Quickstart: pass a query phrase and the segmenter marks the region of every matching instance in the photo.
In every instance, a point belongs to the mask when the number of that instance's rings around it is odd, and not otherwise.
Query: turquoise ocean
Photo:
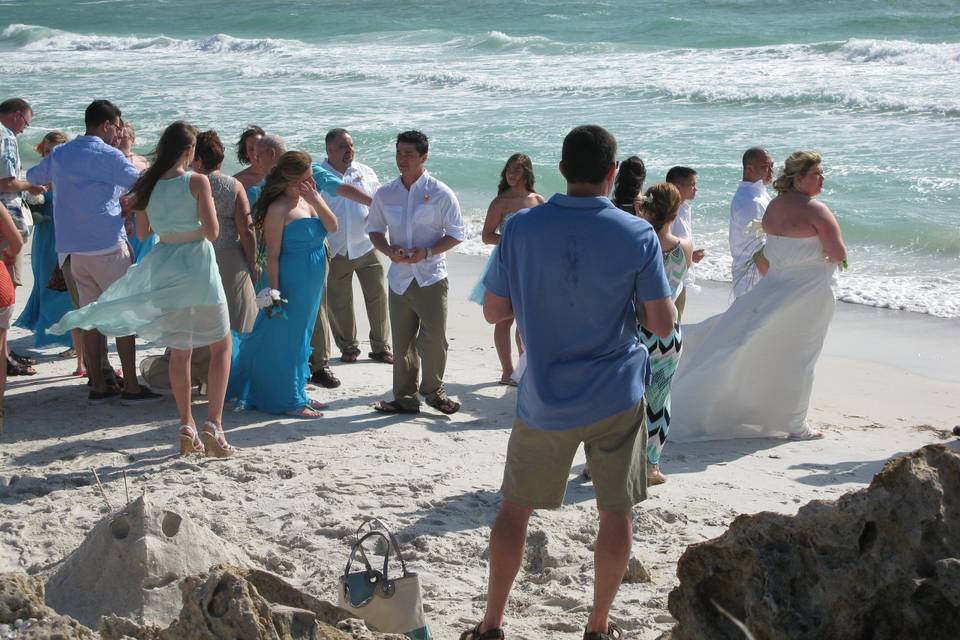
[[[602,123],[618,137],[622,158],[637,153],[648,163],[648,182],[659,181],[672,164],[689,165],[699,171],[699,192],[694,211],[694,234],[710,255],[699,267],[700,280],[729,280],[726,231],[729,200],[739,180],[739,157],[749,145],[767,146],[779,163],[793,149],[817,149],[825,157],[826,183],[822,199],[838,214],[850,252],[850,269],[841,276],[841,297],[846,301],[960,318],[960,4],[954,0],[825,0],[809,3],[770,0],[598,1],[512,0],[405,2],[276,0],[268,3],[237,0],[0,0],[0,95],[26,97],[36,108],[34,123],[21,140],[34,144],[49,128],[81,133],[83,108],[91,99],[105,97],[117,103],[139,131],[138,150],[148,152],[166,123],[183,118],[233,141],[248,122],[284,136],[289,146],[323,156],[323,135],[333,125],[352,130],[360,158],[385,178],[395,177],[392,142],[397,131],[416,127],[431,136],[430,170],[458,192],[472,233],[458,251],[487,253],[477,235],[504,161],[514,151],[527,152],[535,161],[540,192],[549,195],[563,187],[556,168],[562,137],[573,125]]]

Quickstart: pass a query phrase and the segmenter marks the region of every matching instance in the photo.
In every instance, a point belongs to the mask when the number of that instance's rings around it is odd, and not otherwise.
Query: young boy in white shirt
[[[692,209],[690,203],[696,198],[697,190],[697,173],[694,169],[683,166],[674,166],[668,170],[665,181],[677,187],[683,199],[680,209],[671,230],[676,237],[693,239],[692,228]],[[684,277],[683,288],[676,301],[678,321],[682,314],[685,304],[687,289],[694,286],[695,277],[691,268]],[[694,264],[699,263],[705,255],[705,250],[696,248],[692,255]]]

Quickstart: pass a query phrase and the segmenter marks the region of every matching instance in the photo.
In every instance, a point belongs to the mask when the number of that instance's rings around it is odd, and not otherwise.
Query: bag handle
[[[386,524],[381,519],[374,517],[369,517],[359,526],[355,534],[355,539],[359,542],[368,537],[370,532],[361,537],[361,533],[365,528],[369,527],[371,533],[379,533],[387,542],[387,552],[384,559],[389,556],[391,545],[400,562],[404,577],[410,575],[405,564],[401,551],[399,542]],[[370,567],[365,551],[361,545],[360,550],[362,557],[368,568]],[[373,525],[378,525],[383,532],[373,529]],[[386,578],[386,570],[384,574]]]
[[[385,554],[382,574],[384,579],[388,580],[388,568],[390,552],[389,551],[390,544],[388,538],[382,533],[378,531],[374,531],[366,534],[355,542],[350,553],[344,573],[344,576],[348,575],[359,551],[362,561],[365,566],[368,573],[372,573],[374,571],[368,559],[362,544],[372,538],[381,538],[387,543],[388,549],[387,553]]]

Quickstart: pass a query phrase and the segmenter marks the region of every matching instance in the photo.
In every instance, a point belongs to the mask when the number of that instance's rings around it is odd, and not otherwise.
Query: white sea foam
[[[0,37],[19,44],[22,49],[28,51],[131,51],[154,50],[191,51],[210,53],[259,53],[282,52],[294,47],[303,47],[302,42],[276,39],[247,39],[235,38],[225,34],[216,34],[203,39],[183,40],[164,36],[144,37],[128,37],[79,34],[34,25],[12,24],[5,28]]]

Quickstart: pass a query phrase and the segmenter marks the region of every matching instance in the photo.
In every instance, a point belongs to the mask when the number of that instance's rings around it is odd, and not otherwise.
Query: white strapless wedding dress
[[[684,354],[673,382],[673,409],[670,439],[676,442],[783,436],[804,431],[814,372],[835,307],[836,264],[827,262],[818,237],[800,238],[768,236],[763,254],[770,262],[769,272],[746,294],[736,299],[726,312],[694,325],[684,326]]]

